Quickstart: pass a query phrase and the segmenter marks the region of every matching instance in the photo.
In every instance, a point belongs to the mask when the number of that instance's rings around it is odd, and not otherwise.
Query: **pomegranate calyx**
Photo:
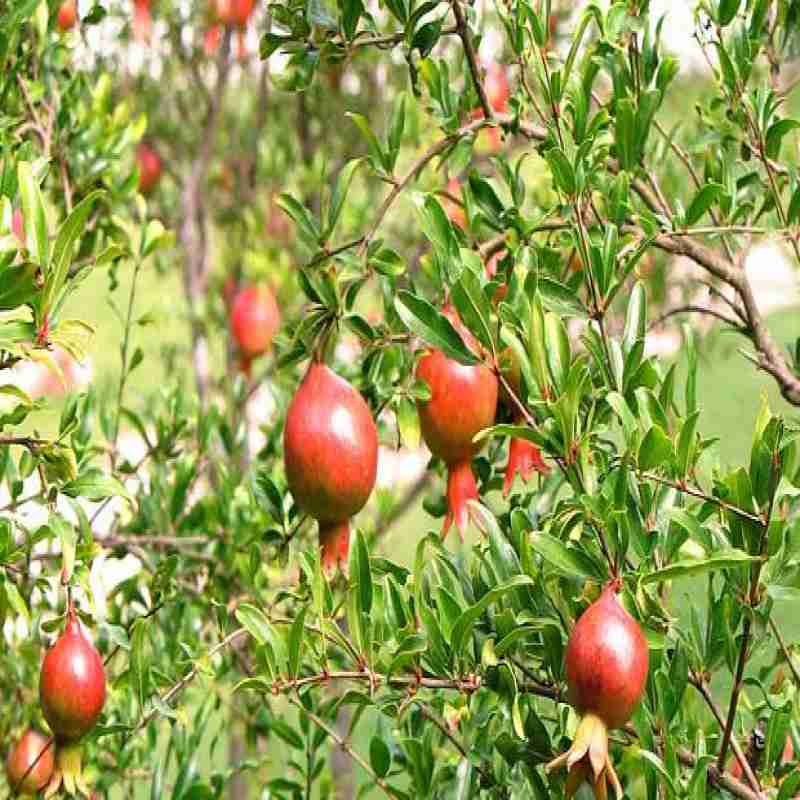
[[[505,471],[503,493],[506,498],[510,493],[517,472],[524,482],[528,482],[535,471],[545,477],[551,472],[551,467],[545,463],[538,447],[533,443],[524,439],[514,438],[510,440],[508,462]]]
[[[585,782],[590,785],[597,800],[605,800],[607,796],[607,784],[610,784],[618,800],[622,800],[623,794],[621,783],[609,758],[607,726],[603,720],[595,714],[588,713],[583,716],[576,732],[575,738],[569,750],[550,762],[545,768],[547,772],[566,766],[568,773],[565,795],[568,800],[576,793],[581,784]]]
[[[472,469],[470,460],[450,465],[448,472],[448,483],[447,490],[448,510],[443,524],[442,537],[444,538],[452,524],[455,523],[462,541],[469,522],[470,513],[468,504],[470,500],[479,501],[478,489]]]
[[[56,766],[51,780],[45,790],[44,798],[50,798],[57,794],[61,787],[70,795],[81,795],[89,799],[92,793],[83,776],[82,769],[82,746],[78,743],[58,744],[56,755]]]
[[[342,522],[319,522],[319,540],[322,570],[326,577],[330,578],[339,570],[346,574],[347,570],[350,534],[350,524],[348,519]]]

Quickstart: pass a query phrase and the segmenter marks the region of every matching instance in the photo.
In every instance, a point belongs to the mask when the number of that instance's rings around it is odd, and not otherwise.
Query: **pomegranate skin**
[[[134,0],[133,31],[135,40],[142,42],[148,42],[150,38],[151,26],[151,21],[150,0]]]
[[[101,657],[82,629],[76,615],[73,611],[68,617],[65,630],[43,659],[40,676],[40,701],[44,715],[59,742],[77,741],[93,728],[104,706],[106,695],[106,678]]]
[[[648,649],[646,640],[638,624],[618,602],[613,582],[603,592],[600,598],[587,609],[574,627],[567,646],[565,660],[570,702],[581,715],[592,714],[600,718],[609,729],[620,728],[629,720],[644,692],[648,671]]]
[[[150,194],[159,182],[162,171],[162,162],[158,153],[152,147],[142,142],[137,149],[136,158],[139,171],[139,191],[145,195]]]
[[[494,424],[498,397],[498,380],[492,371],[484,365],[465,366],[447,357],[440,351],[432,351],[420,359],[416,375],[430,387],[431,399],[417,403],[422,435],[432,453],[443,460],[448,466],[471,460],[480,450],[483,445],[473,442],[474,435]]]
[[[242,354],[247,361],[259,356],[268,350],[275,334],[280,326],[280,314],[276,300],[270,288],[265,285],[243,287],[234,297],[231,308],[231,331]]]
[[[57,17],[57,26],[61,32],[66,32],[74,28],[77,22],[77,7],[76,0],[66,0],[60,6]]]
[[[35,795],[48,784],[53,773],[55,746],[51,739],[29,727],[9,754],[6,766],[7,777],[10,789],[19,795]]]
[[[246,27],[255,6],[255,0],[217,0],[216,5],[217,18],[223,25],[242,28]]]
[[[378,443],[377,430],[370,411],[362,396],[348,383],[324,364],[313,362],[289,407],[284,433],[284,460],[289,487],[298,506],[321,523],[321,528],[330,528],[335,523],[346,521],[364,507],[373,489],[377,475]]]

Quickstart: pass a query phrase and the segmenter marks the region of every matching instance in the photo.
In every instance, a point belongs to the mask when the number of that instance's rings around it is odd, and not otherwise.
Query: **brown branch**
[[[485,118],[490,121],[494,119],[494,113],[486,95],[485,89],[481,80],[480,69],[473,43],[470,37],[470,33],[461,4],[461,0],[452,0],[452,7],[456,22],[457,32],[462,42],[472,79],[473,84],[476,90]]]
[[[692,674],[689,681],[702,697],[708,706],[712,714],[715,718],[721,730],[725,730],[726,726],[725,721],[719,708],[714,700],[709,688],[705,682],[697,676]],[[761,793],[761,786],[738,742],[733,738],[731,742],[735,757],[740,766],[752,789],[758,793]],[[718,764],[719,770],[723,767]]]
[[[769,618],[769,623],[778,643],[782,653],[792,674],[797,687],[800,688],[800,673],[795,665],[785,640],[784,639],[771,614]]]
[[[649,325],[650,330],[657,328],[673,316],[686,313],[698,313],[707,315],[715,318],[727,324],[741,333],[746,333],[746,329],[736,320],[714,309],[692,304],[689,304],[671,309],[660,316]]]
[[[352,748],[352,746],[318,716],[308,709],[296,698],[292,697],[288,701],[298,709],[313,723],[331,739],[370,775],[376,785],[390,798],[399,798],[390,785],[378,775],[360,754]]]

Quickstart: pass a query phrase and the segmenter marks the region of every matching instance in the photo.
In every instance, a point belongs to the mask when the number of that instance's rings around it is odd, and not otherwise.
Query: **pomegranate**
[[[133,0],[134,7],[133,24],[133,28],[134,38],[141,42],[148,42],[150,38],[151,28],[151,21],[150,0]]]
[[[78,740],[93,728],[103,708],[106,695],[106,679],[101,657],[82,629],[74,609],[69,610],[64,632],[47,653],[42,664],[40,678],[40,700],[43,712],[58,741],[68,742]]]
[[[566,797],[571,798],[585,780],[590,784],[596,798],[606,798],[608,782],[620,799],[623,795],[622,788],[608,754],[608,730],[622,727],[630,718],[644,693],[648,671],[648,649],[646,640],[638,624],[619,603],[616,596],[622,584],[617,578],[605,588],[599,599],[588,608],[577,622],[568,641],[565,658],[567,680],[570,702],[582,718],[571,748],[548,765],[547,771],[565,765],[569,770],[566,787]]]
[[[352,386],[323,363],[313,361],[290,405],[284,432],[284,457],[288,484],[297,505],[319,522],[319,539],[323,569],[329,574],[346,563],[349,540],[349,520],[364,507],[377,479],[378,435],[370,410],[363,398]]]
[[[498,381],[496,376],[485,364],[466,366],[444,355],[441,351],[434,350],[421,357],[417,367],[417,377],[427,383],[431,393],[430,400],[417,402],[422,435],[432,453],[443,460],[448,468],[448,512],[445,517],[442,535],[446,534],[454,521],[462,537],[469,518],[467,501],[478,499],[477,487],[470,462],[482,447],[472,440],[478,432],[491,426],[495,419],[498,396]],[[453,310],[447,307],[444,313],[451,318],[468,346],[476,353],[478,346],[474,339],[460,323]]]
[[[89,791],[82,776],[80,739],[93,729],[104,706],[106,695],[106,679],[102,658],[82,629],[74,608],[70,606],[64,631],[43,660],[40,676],[40,704],[57,742],[56,768],[47,790],[49,795],[55,794],[62,783],[68,793],[75,794],[79,791],[89,797]]]
[[[243,371],[249,375],[251,361],[269,350],[273,337],[280,326],[280,313],[274,295],[267,285],[255,285],[242,288],[233,298],[230,315],[231,330],[241,355]]]
[[[255,7],[255,0],[216,0],[215,7],[217,19],[225,26],[242,28],[246,27]]]
[[[49,783],[54,769],[54,743],[52,739],[29,727],[9,754],[6,767],[8,783],[13,793],[20,795],[35,795]]]
[[[66,32],[74,28],[77,22],[78,16],[77,4],[76,0],[64,0],[59,9],[57,16],[57,26],[61,32]]]
[[[137,163],[139,170],[139,190],[142,194],[147,195],[151,193],[156,186],[160,179],[162,171],[162,161],[158,153],[149,145],[145,143],[140,143],[137,149],[136,156]]]

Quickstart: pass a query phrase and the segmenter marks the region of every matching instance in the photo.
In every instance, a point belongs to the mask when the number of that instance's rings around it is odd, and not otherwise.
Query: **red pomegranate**
[[[255,7],[255,0],[216,0],[216,18],[225,26],[242,28],[246,27]]]
[[[230,314],[231,330],[242,357],[242,368],[248,375],[252,360],[266,352],[269,348],[273,338],[280,326],[280,314],[276,300],[270,288],[265,285],[253,285],[240,289],[233,299]]]
[[[417,402],[422,435],[432,453],[443,460],[448,468],[448,512],[445,518],[442,535],[446,534],[454,521],[462,537],[469,519],[467,501],[478,499],[477,487],[470,462],[483,446],[472,441],[476,434],[494,423],[498,398],[498,381],[496,376],[485,364],[466,366],[444,355],[441,351],[434,350],[421,357],[417,367],[417,376],[427,384],[431,393],[430,400]],[[444,312],[455,323],[468,347],[477,353],[477,343],[460,323],[452,310],[448,308]]]
[[[568,641],[565,657],[567,682],[570,702],[582,718],[571,748],[548,765],[548,771],[565,764],[569,770],[565,796],[570,799],[585,780],[592,786],[596,798],[607,797],[606,783],[610,784],[620,798],[623,794],[621,785],[608,755],[608,730],[622,727],[630,718],[644,693],[648,671],[648,649],[646,640],[638,624],[619,603],[616,596],[621,586],[618,578],[606,587],[598,600],[587,609],[577,622]]]
[[[46,655],[42,664],[40,678],[40,701],[44,715],[59,742],[73,742],[78,740],[93,728],[103,708],[106,695],[106,681],[102,658],[82,629],[75,612],[72,608],[68,614],[65,630]]]
[[[78,13],[76,0],[64,0],[59,9],[57,16],[57,26],[61,32],[66,32],[75,27],[78,17]]]
[[[151,193],[156,186],[160,179],[162,171],[162,161],[158,153],[149,145],[141,142],[137,148],[136,157],[137,163],[139,170],[139,190],[142,194],[147,195]]]
[[[289,406],[284,433],[284,455],[287,480],[296,504],[319,522],[319,538],[323,568],[329,574],[346,564],[349,541],[349,519],[363,508],[369,498],[376,480],[378,452],[377,430],[369,408],[363,398],[353,387],[324,364],[314,361]]]
[[[12,218],[12,231],[22,246],[25,246],[25,237],[24,220],[22,212],[20,208],[16,208],[13,213]]]
[[[151,19],[150,0],[133,0],[134,7],[133,22],[133,28],[134,38],[141,42],[145,42],[149,41],[151,32]]]
[[[29,727],[9,754],[6,766],[8,784],[14,794],[21,795],[35,795],[49,783],[54,769],[54,740]]]
[[[207,57],[213,56],[217,51],[221,42],[222,32],[222,28],[220,24],[214,23],[207,28],[204,35],[204,51]]]

